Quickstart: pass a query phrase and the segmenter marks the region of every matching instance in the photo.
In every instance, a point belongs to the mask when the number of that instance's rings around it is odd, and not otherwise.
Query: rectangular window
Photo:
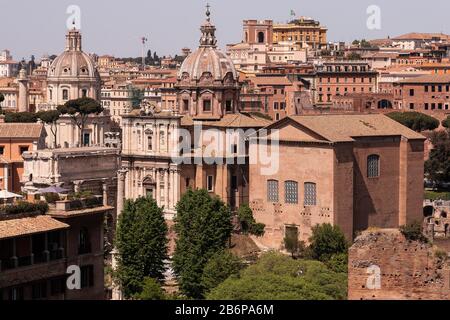
[[[441,110],[442,110],[442,108],[443,104],[441,103],[438,104],[438,109]]]
[[[88,266],[83,266],[80,268],[81,274],[81,288],[85,288],[94,286],[94,269],[93,265],[86,265]]]
[[[211,100],[203,100],[203,111],[206,112],[211,112]]]
[[[314,183],[308,182],[304,184],[304,205],[307,206],[316,206],[317,201],[316,196],[317,198],[316,188],[316,184]]]
[[[0,146],[0,155],[3,155],[4,153],[4,146]]]
[[[410,103],[410,109],[414,109],[414,103]]]
[[[42,281],[44,282],[35,283],[37,284],[32,285],[32,299],[35,300],[42,299],[47,297],[47,288],[46,281]]]
[[[189,100],[185,99],[183,101],[183,111],[188,111],[189,109]]]
[[[153,147],[153,142],[152,135],[149,135],[147,138],[147,146],[149,151],[152,151]]]
[[[424,91],[427,92],[429,91],[427,84],[424,88]]]
[[[232,101],[230,100],[226,100],[226,112],[232,112]]]
[[[425,110],[428,110],[429,108],[429,104],[427,103],[425,103]]]
[[[64,278],[60,278],[56,279],[52,279],[50,282],[50,294],[53,296],[57,295],[62,294],[65,292],[66,282]]]
[[[268,180],[267,183],[267,200],[270,202],[277,202],[279,201],[279,197],[278,182],[277,180]]]
[[[298,202],[298,183],[294,181],[286,181],[285,184],[285,203],[292,204],[297,204]]]
[[[9,300],[16,301],[20,300],[24,300],[24,288],[22,287],[16,287],[9,289]]]
[[[410,89],[409,94],[411,95],[409,96],[414,96],[414,92],[415,94],[414,89]]]
[[[214,180],[212,175],[208,175],[207,178],[207,191],[209,192],[213,192],[214,190]]]
[[[279,107],[277,106],[279,105],[278,102],[274,102],[274,110],[278,110]]]
[[[232,190],[236,190],[238,189],[237,176],[233,175],[231,178],[231,188]]]
[[[20,154],[23,154],[24,152],[28,152],[29,148],[28,146],[20,146],[19,149]]]

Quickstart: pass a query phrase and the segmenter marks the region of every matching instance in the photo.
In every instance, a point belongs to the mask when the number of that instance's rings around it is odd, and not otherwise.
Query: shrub
[[[47,202],[41,201],[34,203],[27,202],[23,201],[20,201],[16,203],[17,204],[3,206],[0,210],[0,212],[2,212],[5,214],[12,214],[31,213],[35,213],[44,214],[49,210]]]
[[[409,224],[404,225],[400,227],[400,230],[407,240],[416,241],[418,241],[426,243],[428,242],[428,239],[423,235],[422,230],[422,226],[420,222],[416,221]]]
[[[264,235],[264,231],[265,225],[261,223],[257,223],[255,219],[254,218],[253,213],[250,207],[246,204],[245,204],[238,208],[238,216],[240,223],[242,232],[245,234],[249,233],[258,236],[262,236]]]
[[[60,198],[58,194],[56,193],[46,193],[45,192],[44,197],[47,203],[49,203],[54,204],[55,202],[60,200]]]
[[[312,228],[312,235],[309,240],[311,244],[310,246],[314,259],[316,259],[323,262],[329,260],[334,254],[345,253],[347,252],[348,244],[343,233],[338,226],[329,224],[324,224],[320,225],[317,225]]]

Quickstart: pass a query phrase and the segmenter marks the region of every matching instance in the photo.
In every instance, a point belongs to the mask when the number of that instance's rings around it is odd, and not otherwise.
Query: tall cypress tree
[[[142,291],[144,278],[148,277],[163,281],[163,274],[165,270],[164,261],[167,257],[167,233],[168,229],[163,216],[163,210],[157,206],[156,202],[150,197],[146,198],[142,197],[135,200],[127,200],[124,206],[124,209],[119,219],[117,234],[118,263],[117,276],[121,284],[124,296],[128,298],[137,295]]]
[[[205,265],[212,256],[225,248],[232,231],[231,212],[227,206],[217,197],[211,197],[206,190],[188,190],[182,197],[177,206],[177,216],[175,220],[175,229],[177,236],[176,247],[173,258],[173,266],[181,291],[189,297],[198,299],[203,298],[205,289],[201,281]]]

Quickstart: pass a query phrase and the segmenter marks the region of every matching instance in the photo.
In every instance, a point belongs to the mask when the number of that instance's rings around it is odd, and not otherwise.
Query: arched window
[[[79,242],[78,253],[81,254],[91,253],[91,248],[89,236],[89,232],[87,228],[86,227],[82,227],[80,230],[79,235]]]
[[[297,204],[298,202],[298,183],[295,181],[285,181],[285,203],[292,204]]]
[[[374,178],[379,177],[380,173],[380,156],[378,155],[372,154],[374,155],[369,155],[367,159],[367,177],[370,178]]]
[[[82,89],[82,96],[83,98],[87,97],[88,93],[88,90],[86,89]]]
[[[316,184],[311,182],[307,182],[305,183],[304,184],[304,205],[307,206],[316,206],[317,204],[317,195]]]
[[[278,202],[279,200],[279,194],[278,181],[276,180],[268,180],[267,183],[267,198],[268,202]]]
[[[63,89],[62,92],[62,96],[63,100],[69,100],[69,93],[68,89]]]
[[[258,35],[258,43],[264,43],[265,39],[264,39],[265,37],[264,32],[259,32]]]

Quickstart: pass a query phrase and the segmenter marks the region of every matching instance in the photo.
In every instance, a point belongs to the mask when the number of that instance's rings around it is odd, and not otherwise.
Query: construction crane
[[[145,45],[148,40],[145,36],[141,38],[142,46],[142,67],[144,71],[145,69]]]

